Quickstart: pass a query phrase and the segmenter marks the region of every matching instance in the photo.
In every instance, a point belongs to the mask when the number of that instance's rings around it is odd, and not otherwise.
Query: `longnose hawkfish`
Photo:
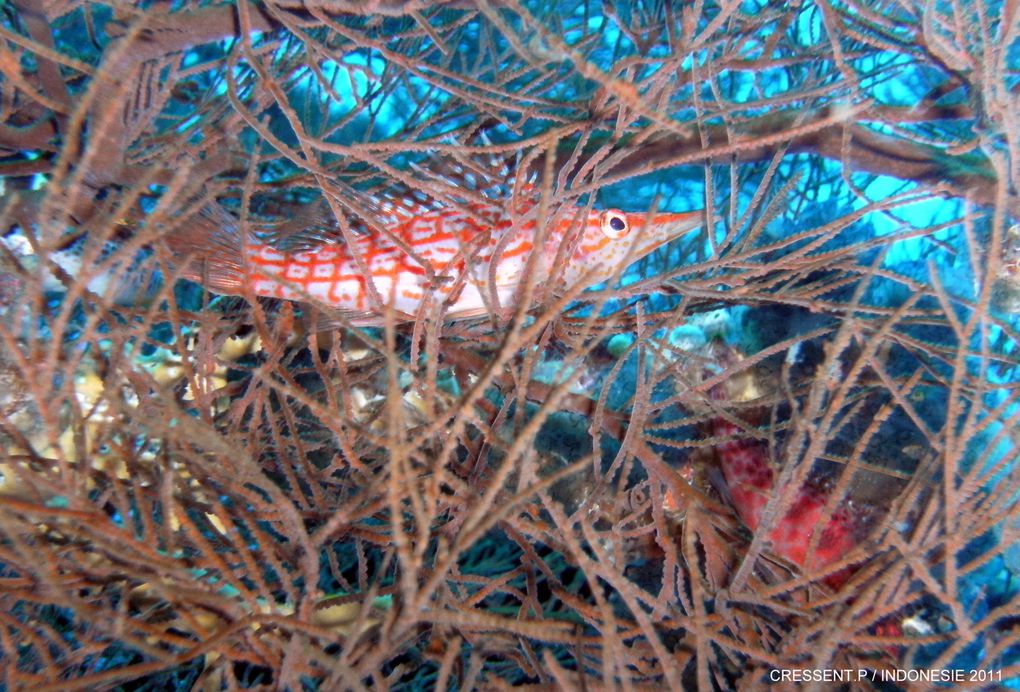
[[[374,232],[354,236],[354,243],[323,242],[289,253],[240,230],[236,223],[204,224],[166,238],[172,252],[191,258],[178,267],[179,276],[200,282],[213,293],[260,296],[309,301],[345,314],[349,323],[362,326],[380,324],[388,309],[403,319],[414,319],[424,303],[443,306],[445,320],[478,317],[501,309],[514,308],[528,268],[542,278],[536,285],[556,293],[585,288],[614,278],[624,267],[703,224],[703,213],[627,213],[615,210],[597,211],[567,205],[546,222],[539,223],[537,201],[505,205],[495,201],[438,208],[405,202],[383,219],[388,233]]]

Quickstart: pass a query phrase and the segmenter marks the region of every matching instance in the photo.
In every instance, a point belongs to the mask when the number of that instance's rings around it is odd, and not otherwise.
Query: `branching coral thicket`
[[[808,2],[425,2],[12,0],[0,8],[0,174],[3,178],[0,260],[0,682],[8,689],[95,689],[133,681],[151,688],[491,687],[514,684],[755,688],[792,671],[867,670],[858,687],[907,671],[966,671],[969,688],[994,687],[1018,676],[1018,400],[1020,24],[1016,3]],[[550,219],[568,206],[704,212],[705,225],[628,269],[617,282],[558,296],[533,273],[517,307],[471,320],[445,320],[440,309],[367,329],[314,304],[216,295],[182,279],[179,234],[234,224],[285,249],[391,233],[387,210],[399,203],[437,207],[530,199]],[[733,482],[734,454],[758,480],[753,493]],[[225,256],[193,257],[209,270]]]

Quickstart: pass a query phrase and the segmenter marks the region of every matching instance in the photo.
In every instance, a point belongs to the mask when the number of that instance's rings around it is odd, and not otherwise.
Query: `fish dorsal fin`
[[[440,201],[423,191],[401,184],[366,198],[363,202],[363,209],[373,215],[372,220],[391,228],[409,221],[425,213],[442,209],[445,205]]]
[[[287,218],[262,223],[257,233],[260,240],[285,253],[295,253],[314,250],[324,245],[341,243],[345,242],[345,237],[333,211],[325,200],[320,199],[313,203],[297,206]],[[360,219],[357,211],[349,208],[350,213],[346,217],[349,229],[357,235],[365,235],[371,233],[372,229]]]
[[[513,194],[529,196],[535,188],[534,175],[530,181],[514,181],[514,168],[507,157],[493,154],[488,156],[456,156],[429,160],[423,164],[410,162],[407,167],[422,184],[416,186],[406,178],[377,191],[361,192],[350,189],[336,192],[338,202],[348,214],[346,218],[350,228],[357,234],[370,234],[389,231],[430,213],[460,209],[467,216],[477,216],[496,207],[503,207]],[[258,233],[261,239],[282,251],[291,253],[314,249],[324,244],[344,243],[344,237],[333,211],[324,200],[314,204],[300,205],[290,217],[274,223],[264,223]]]
[[[467,208],[476,205],[489,205],[503,200],[509,195],[508,170],[505,165],[494,175],[481,166],[467,166],[456,160],[436,160],[422,164],[411,162],[408,167],[420,181],[421,185],[413,185],[404,180],[374,194],[374,203],[371,208],[381,222],[388,224],[398,224],[406,222],[422,214],[461,206]]]

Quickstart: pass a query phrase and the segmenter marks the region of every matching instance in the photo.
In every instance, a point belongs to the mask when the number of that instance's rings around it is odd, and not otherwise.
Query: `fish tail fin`
[[[244,293],[249,273],[245,250],[250,235],[242,229],[237,219],[217,204],[210,204],[162,237],[170,252],[169,269],[174,277],[193,281],[215,293],[227,295],[240,295]]]

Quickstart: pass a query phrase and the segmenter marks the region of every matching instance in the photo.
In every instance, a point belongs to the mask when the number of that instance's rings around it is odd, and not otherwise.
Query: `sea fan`
[[[750,689],[781,682],[884,688],[1017,685],[1020,440],[1017,255],[1020,37],[1014,4],[560,2],[229,2],[121,3],[13,0],[0,8],[0,174],[3,178],[0,266],[0,680],[9,689],[183,688],[488,688],[513,685]],[[598,284],[557,293],[535,267],[563,268],[569,240],[545,246],[509,308],[458,320],[427,309],[403,321],[378,302],[371,327],[316,302],[210,292],[226,247],[183,242],[231,226],[284,252],[388,236],[419,208],[470,210],[481,204],[529,210],[536,228],[580,211],[701,212],[704,224]]]

